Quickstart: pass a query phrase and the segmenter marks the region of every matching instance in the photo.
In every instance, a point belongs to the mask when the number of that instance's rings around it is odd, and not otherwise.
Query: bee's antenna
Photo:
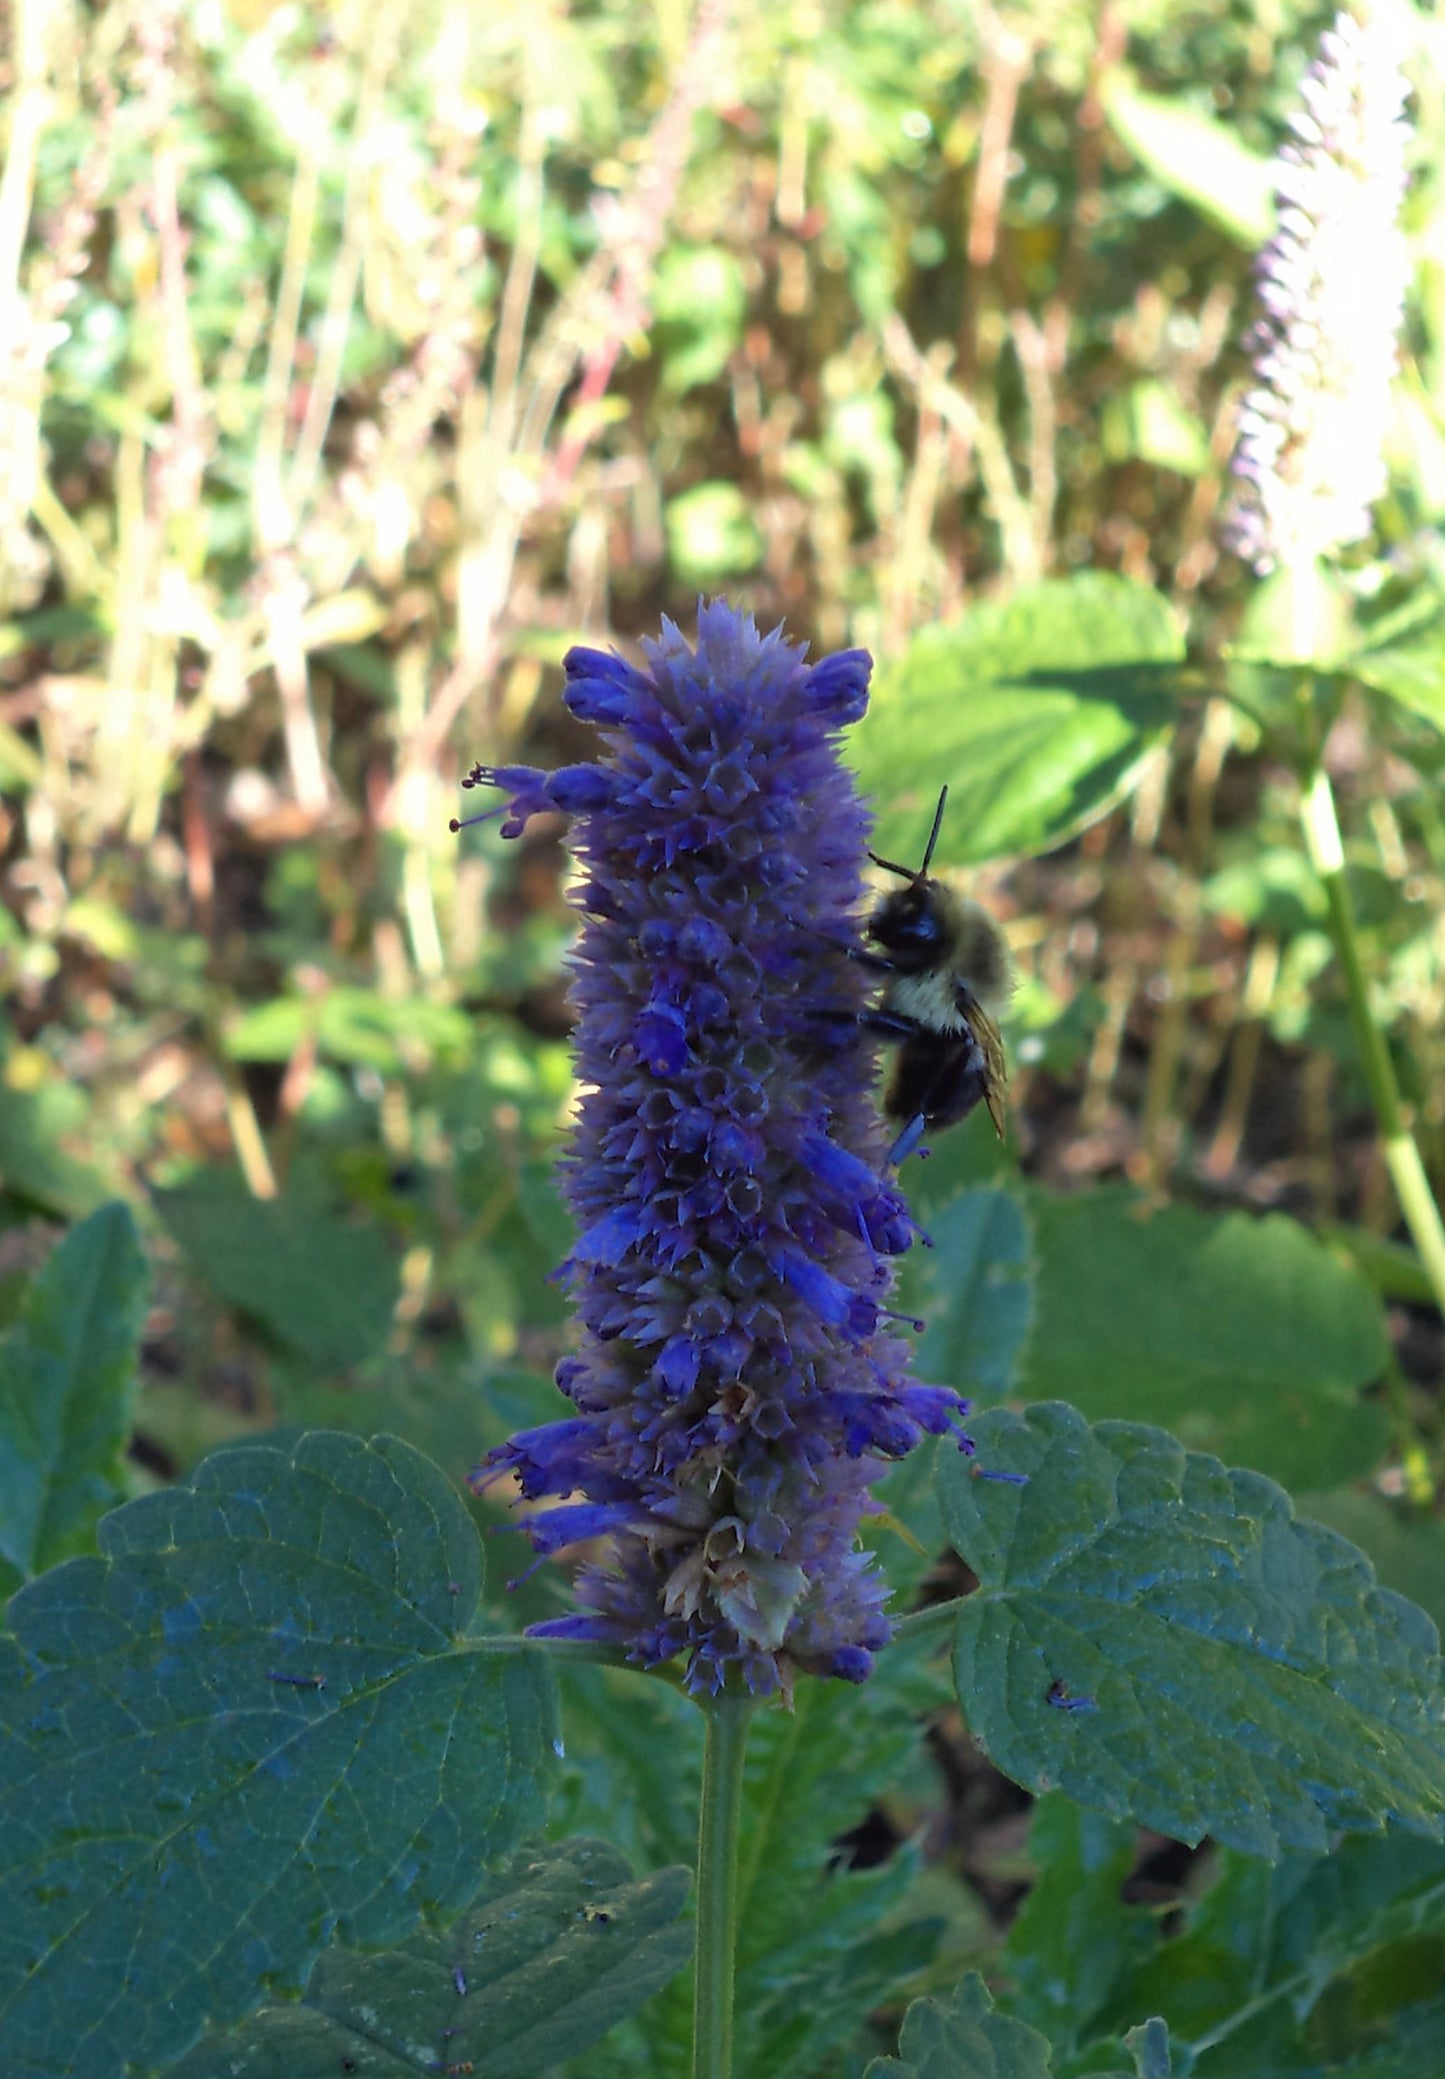
[[[948,796],[948,788],[946,783],[941,789],[935,816],[922,863],[918,871],[919,878],[927,873],[940,832]]]
[[[922,880],[927,873],[940,832],[948,794],[948,788],[946,784],[941,791],[933,823],[922,863],[918,869],[908,869],[869,850],[867,857],[878,867],[915,882]]]

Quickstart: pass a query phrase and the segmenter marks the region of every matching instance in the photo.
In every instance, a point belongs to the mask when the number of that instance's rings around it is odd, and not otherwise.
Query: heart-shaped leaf
[[[317,1955],[338,1929],[358,1943],[396,1942],[411,1933],[421,1912],[446,1917],[474,1895],[482,1865],[538,1826],[556,1730],[552,1682],[542,1651],[515,1640],[463,1643],[481,1588],[480,1544],[464,1506],[436,1466],[402,1443],[313,1433],[288,1450],[253,1444],[213,1454],[186,1483],[130,1503],[101,1522],[99,1558],[71,1560],[21,1591],[9,1608],[15,1639],[0,1641],[0,1851],[7,1907],[0,1919],[0,2035],[6,2079],[106,2079],[152,2071],[187,2048],[205,2021],[226,2024],[275,1991],[301,1987]]]

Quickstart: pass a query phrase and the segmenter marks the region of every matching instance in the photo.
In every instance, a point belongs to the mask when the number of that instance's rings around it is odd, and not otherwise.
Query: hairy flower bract
[[[871,977],[856,955],[868,819],[838,755],[839,732],[865,710],[870,659],[852,650],[808,666],[803,651],[721,603],[702,607],[695,652],[671,624],[645,649],[647,669],[584,647],[566,657],[568,708],[600,728],[606,750],[595,762],[556,770],[476,767],[471,780],[506,792],[505,834],[548,809],[569,815],[580,876],[572,894],[585,919],[572,962],[579,1103],[562,1174],[580,1236],[564,1269],[580,1322],[580,1347],[557,1368],[571,1416],[514,1437],[478,1471],[481,1485],[510,1472],[534,1510],[525,1524],[539,1553],[603,1536],[608,1556],[581,1569],[577,1613],[533,1627],[540,1634],[611,1642],[645,1665],[686,1654],[690,1688],[788,1689],[795,1669],[862,1680],[889,1633],[882,1582],[856,1537],[879,1463],[957,1425],[966,1405],[954,1393],[910,1381],[907,1348],[886,1314],[892,1264],[916,1231],[885,1166],[866,1027]]]
[[[1385,489],[1384,451],[1409,255],[1397,218],[1405,184],[1405,83],[1399,64],[1401,19],[1396,0],[1376,0],[1365,19],[1343,10],[1325,34],[1276,165],[1277,228],[1260,261],[1260,314],[1249,343],[1257,381],[1241,409],[1233,469],[1238,486],[1227,529],[1231,546],[1259,572],[1307,564],[1361,538],[1370,527],[1370,509]]]

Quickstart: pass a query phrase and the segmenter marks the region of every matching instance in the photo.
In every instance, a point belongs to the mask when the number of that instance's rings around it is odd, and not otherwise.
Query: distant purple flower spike
[[[1340,11],[1300,89],[1302,104],[1276,163],[1278,221],[1258,266],[1261,314],[1248,340],[1257,381],[1241,407],[1232,470],[1238,484],[1224,531],[1231,547],[1258,571],[1307,565],[1365,536],[1371,524],[1371,508],[1386,487],[1384,452],[1409,259],[1397,217],[1406,182],[1405,82],[1400,69],[1403,14],[1398,0],[1363,0],[1359,14]]]
[[[644,670],[586,648],[567,656],[568,706],[605,730],[607,754],[553,775],[530,768],[475,768],[474,780],[505,792],[507,835],[544,810],[572,814],[584,925],[573,961],[580,1105],[563,1178],[580,1237],[564,1270],[581,1317],[582,1347],[556,1374],[576,1413],[513,1438],[478,1471],[480,1485],[513,1473],[525,1498],[563,1505],[527,1520],[537,1549],[607,1534],[612,1556],[584,1565],[575,1585],[582,1611],[535,1627],[538,1635],[612,1642],[646,1665],[684,1654],[693,1691],[788,1689],[796,1669],[862,1681],[889,1633],[883,1584],[856,1537],[878,1466],[935,1432],[961,1435],[962,1399],[907,1379],[908,1346],[885,1327],[891,1265],[917,1232],[885,1168],[885,1140],[872,1098],[873,1043],[859,1021],[871,984],[856,949],[868,820],[837,754],[838,731],[866,707],[869,658],[853,650],[808,667],[801,649],[718,602],[701,608],[696,652],[667,622]]]

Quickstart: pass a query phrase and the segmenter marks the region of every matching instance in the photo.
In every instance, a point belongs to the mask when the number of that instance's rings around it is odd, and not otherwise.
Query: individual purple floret
[[[1407,88],[1400,69],[1401,17],[1397,0],[1374,0],[1367,14],[1339,13],[1301,87],[1302,105],[1276,163],[1277,230],[1261,257],[1258,279],[1261,312],[1248,342],[1257,382],[1242,406],[1232,470],[1238,485],[1225,527],[1229,544],[1261,574],[1278,565],[1298,569],[1363,537],[1386,483],[1384,458],[1395,356],[1410,260],[1397,215],[1406,183],[1404,101]]]
[[[585,1566],[575,1585],[582,1612],[533,1627],[537,1634],[614,1643],[644,1665],[686,1654],[692,1691],[789,1689],[795,1669],[861,1681],[889,1634],[884,1587],[856,1536],[879,1460],[900,1458],[929,1433],[957,1431],[967,1404],[952,1392],[909,1382],[907,1345],[889,1330],[890,1263],[916,1231],[884,1167],[885,1137],[872,1099],[873,1047],[858,1018],[870,999],[869,971],[855,958],[868,821],[838,754],[839,731],[865,711],[870,658],[851,650],[808,667],[803,650],[718,602],[701,608],[696,653],[670,623],[646,650],[648,670],[584,647],[567,655],[567,707],[600,727],[607,750],[595,763],[553,771],[477,767],[469,780],[506,793],[505,834],[547,809],[571,816],[584,923],[572,962],[580,1098],[563,1180],[580,1236],[564,1269],[581,1321],[581,1348],[556,1373],[575,1414],[512,1438],[474,1476],[483,1486],[510,1472],[534,1510],[525,1524],[539,1553],[605,1535],[611,1557]]]

